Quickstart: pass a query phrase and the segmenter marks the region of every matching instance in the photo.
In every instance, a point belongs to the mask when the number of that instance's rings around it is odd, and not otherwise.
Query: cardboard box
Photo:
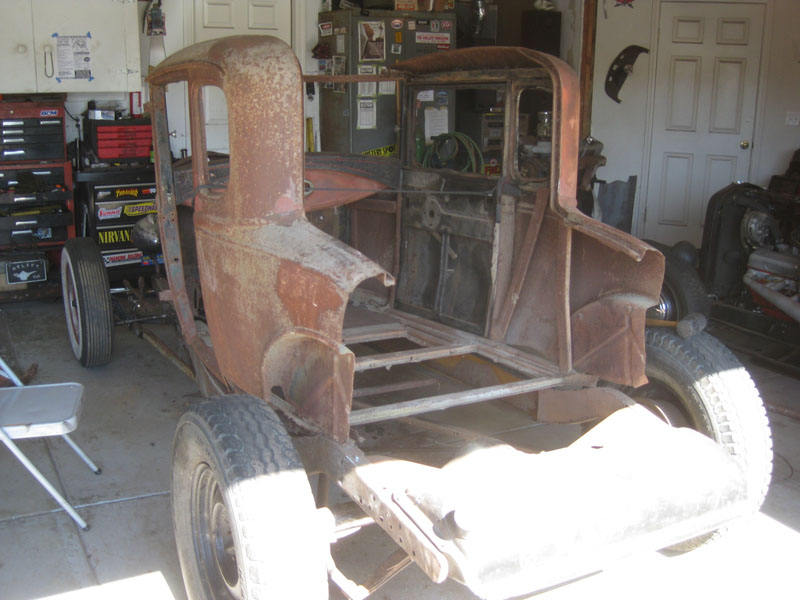
[[[418,4],[417,0],[395,0],[394,4],[395,10],[400,11],[418,11]]]

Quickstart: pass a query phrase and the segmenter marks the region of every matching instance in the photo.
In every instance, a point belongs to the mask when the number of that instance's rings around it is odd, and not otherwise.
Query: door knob
[[[741,140],[739,144],[742,149],[748,149],[750,145],[749,141],[745,140]]]

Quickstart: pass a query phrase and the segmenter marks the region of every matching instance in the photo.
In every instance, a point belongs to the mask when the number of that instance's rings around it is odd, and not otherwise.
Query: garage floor
[[[0,449],[0,593],[1,600],[132,598],[179,600],[185,598],[172,533],[169,491],[170,448],[174,426],[185,404],[200,395],[195,385],[147,344],[122,327],[117,329],[113,362],[105,367],[88,370],[77,365],[69,348],[60,303],[28,303],[5,305],[0,309],[0,354],[22,369],[38,362],[37,383],[79,381],[86,387],[84,415],[73,437],[104,470],[101,476],[92,474],[60,439],[20,441],[19,446],[54,484],[61,489],[92,527],[88,532],[81,531],[5,448]],[[604,572],[535,596],[543,600],[590,598],[641,599],[716,597],[798,598],[797,559],[800,554],[800,473],[800,422],[770,412],[776,453],[772,488],[762,513],[737,527],[724,541],[682,556],[669,557],[656,553],[635,556],[613,565]],[[437,587],[412,565],[373,596],[382,600],[467,600],[475,597],[456,582]],[[346,573],[357,579],[393,550],[391,542],[371,528],[343,541],[337,551]],[[800,411],[800,381],[755,366],[751,371],[765,400]],[[481,427],[507,428],[510,415],[480,410]]]

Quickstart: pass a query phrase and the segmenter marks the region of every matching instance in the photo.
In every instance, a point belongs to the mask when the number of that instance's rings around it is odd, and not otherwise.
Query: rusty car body
[[[581,214],[576,207],[579,97],[576,77],[565,63],[548,55],[518,48],[466,49],[400,63],[386,74],[361,76],[360,81],[394,81],[397,87],[401,153],[391,159],[304,153],[303,76],[292,50],[275,38],[248,36],[208,41],[180,51],[160,64],[148,78],[154,129],[160,236],[168,282],[159,296],[173,305],[197,380],[208,395],[253,398],[277,411],[308,476],[318,475],[316,514],[334,514],[319,534],[311,532],[312,515],[295,522],[297,529],[271,541],[283,548],[269,577],[250,577],[249,549],[256,535],[223,532],[238,560],[229,572],[219,559],[219,594],[210,583],[189,585],[191,597],[256,597],[251,588],[272,583],[274,597],[311,597],[296,587],[322,570],[350,598],[363,598],[412,561],[437,583],[453,577],[483,598],[507,598],[565,581],[597,569],[611,557],[644,548],[661,548],[704,533],[749,510],[740,466],[710,440],[692,431],[667,426],[616,389],[645,383],[644,311],[658,300],[664,257],[648,245]],[[504,136],[499,172],[490,175],[423,166],[414,152],[417,100],[420,90],[460,90],[470,86],[489,90],[504,102],[505,132],[514,132],[524,90],[544,90],[552,98],[553,128],[548,176],[525,174],[520,168],[518,135]],[[542,423],[601,422],[567,448],[536,455],[452,427],[449,431],[475,442],[469,451],[444,467],[375,458],[359,448],[359,427],[396,420],[447,436],[448,427],[420,418],[428,413],[495,399],[516,400]],[[328,544],[349,527],[375,522],[400,548],[364,585],[348,580],[327,552]],[[191,125],[191,169],[176,170],[171,159],[166,106],[166,86],[186,81]],[[206,151],[203,89],[221,88],[228,106],[230,158],[221,160]],[[336,484],[356,513],[348,521],[327,500],[327,484]],[[422,366],[456,386],[430,395],[431,379],[411,370]],[[233,524],[239,513],[220,481],[218,505]],[[305,82],[352,84],[358,77],[307,76]],[[185,577],[197,546],[178,544]],[[276,582],[292,565],[301,570],[287,589]],[[265,520],[274,508],[266,498],[256,509]],[[175,509],[176,518],[195,509],[187,505]]]

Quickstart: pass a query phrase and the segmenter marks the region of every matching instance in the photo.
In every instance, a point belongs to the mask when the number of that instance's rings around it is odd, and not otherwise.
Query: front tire
[[[744,469],[748,488],[748,500],[754,513],[763,503],[770,482],[772,466],[772,447],[771,434],[764,406],[759,394],[746,370],[727,348],[710,335],[703,333],[684,339],[663,327],[646,330],[646,373],[649,380],[648,384],[631,392],[632,397],[672,425],[692,428],[710,437],[727,450]],[[719,536],[720,531],[681,543],[670,549],[679,551],[691,550]]]
[[[193,600],[304,598],[310,600],[328,599],[327,566],[328,547],[315,515],[315,505],[306,474],[289,437],[276,414],[262,400],[249,396],[237,395],[210,399],[194,404],[179,420],[173,446],[172,487],[173,520],[180,563],[189,598]]]
[[[107,364],[111,358],[113,338],[113,313],[108,275],[99,249],[91,238],[73,238],[66,241],[61,253],[61,278],[62,290],[68,334],[75,358],[85,367],[93,367]]]

